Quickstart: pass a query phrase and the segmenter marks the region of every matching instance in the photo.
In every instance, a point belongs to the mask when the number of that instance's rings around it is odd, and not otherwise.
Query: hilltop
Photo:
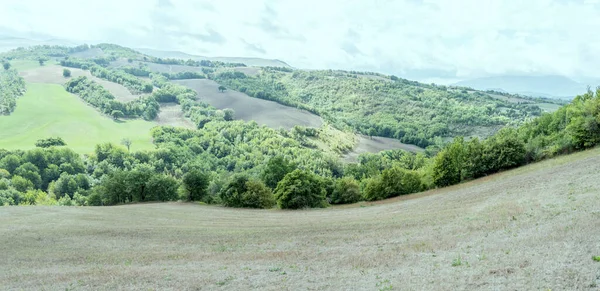
[[[564,99],[570,100],[582,92],[585,92],[587,86],[566,77],[557,75],[537,76],[516,76],[509,75],[505,76],[500,76],[480,78],[467,80],[456,83],[455,85],[469,87],[479,90],[487,90],[504,91],[510,93],[536,97],[542,97]]]

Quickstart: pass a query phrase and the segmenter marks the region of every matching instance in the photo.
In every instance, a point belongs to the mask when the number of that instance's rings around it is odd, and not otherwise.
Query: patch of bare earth
[[[387,150],[402,149],[407,151],[416,153],[425,151],[424,149],[415,145],[401,143],[399,140],[391,138],[379,137],[370,137],[362,135],[358,135],[358,141],[356,147],[350,152],[346,154],[342,157],[344,161],[349,162],[356,162],[360,154],[365,153],[375,153]]]
[[[171,126],[188,128],[192,129],[195,128],[194,124],[188,119],[184,116],[181,107],[181,105],[174,103],[161,103],[159,113],[155,121],[160,125],[167,125]]]
[[[325,209],[292,211],[231,209],[190,204],[145,204],[111,207],[7,207],[0,210],[0,285],[3,289],[38,290],[92,289],[97,290],[597,290],[600,280],[600,264],[591,258],[600,255],[598,236],[600,222],[600,149],[540,163],[452,187],[380,202]]]
[[[172,82],[194,89],[198,94],[199,100],[207,103],[219,109],[232,108],[235,112],[235,118],[247,121],[253,120],[262,125],[266,125],[272,128],[280,128],[291,129],[296,125],[319,128],[322,124],[322,121],[320,117],[309,112],[295,108],[282,105],[278,103],[248,96],[248,95],[232,90],[227,90],[223,92],[218,91],[219,84],[211,80],[203,79],[193,79],[191,80],[178,80]]]
[[[19,73],[27,82],[36,83],[47,83],[63,85],[70,79],[63,77],[63,71],[64,67],[56,65],[51,66],[45,66],[29,70],[23,71]],[[101,79],[91,75],[91,72],[75,68],[68,68],[71,72],[71,78],[77,78],[75,77],[85,76],[97,83],[101,85],[111,93],[118,101],[127,102],[134,100],[142,96],[143,95],[133,95],[128,89],[122,85]]]

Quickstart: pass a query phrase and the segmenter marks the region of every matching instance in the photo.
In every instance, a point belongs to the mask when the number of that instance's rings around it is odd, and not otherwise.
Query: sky
[[[187,53],[208,56],[253,57],[280,59],[295,67],[311,69],[339,69],[375,71],[417,80],[454,80],[495,75],[562,75],[574,78],[600,78],[600,39],[596,36],[600,28],[600,0],[322,0],[285,1],[265,0],[152,0],[142,1],[120,0],[85,1],[75,0],[1,0],[0,29],[17,33],[34,32],[60,38],[90,42],[112,42],[127,46],[182,51]]]

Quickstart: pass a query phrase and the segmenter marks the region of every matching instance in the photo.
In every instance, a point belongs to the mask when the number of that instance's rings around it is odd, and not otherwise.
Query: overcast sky
[[[459,79],[500,74],[558,74],[574,77],[600,77],[600,37],[600,5],[597,0],[317,0],[287,1],[261,0],[221,0],[217,1],[175,0],[139,1],[119,0],[86,1],[74,0],[1,0],[0,27],[23,31],[33,31],[70,39],[113,42],[129,46],[183,51],[188,53],[211,56],[235,56],[277,58],[299,68],[330,68],[372,70],[420,80],[434,77]]]

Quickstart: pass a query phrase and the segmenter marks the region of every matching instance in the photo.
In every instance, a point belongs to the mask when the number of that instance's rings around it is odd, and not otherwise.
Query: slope
[[[66,92],[62,86],[53,84],[28,83],[26,94],[17,99],[17,105],[15,111],[10,116],[0,116],[0,148],[11,149],[26,149],[33,148],[35,143],[38,139],[58,136],[63,138],[70,148],[80,153],[88,153],[92,152],[96,144],[103,142],[111,142],[118,144],[124,138],[132,139],[132,150],[153,149],[149,130],[156,124],[140,120],[116,122],[100,114],[94,109],[88,106],[77,97]]]
[[[455,85],[469,87],[480,90],[500,90],[511,93],[520,94],[537,97],[546,97],[571,99],[586,90],[586,86],[568,78],[563,76],[557,76],[553,75],[545,76],[515,76],[510,75],[506,76],[500,76],[480,78],[467,80],[456,83]]]
[[[157,289],[192,290],[199,287],[214,290],[258,289],[263,290],[301,289],[364,290],[420,289],[453,290],[556,290],[595,289],[599,283],[600,263],[593,260],[600,252],[595,234],[600,227],[600,184],[600,150],[597,149],[532,165],[458,186],[405,197],[398,201],[389,201],[358,208],[339,208],[311,211],[262,211],[231,209],[184,204],[152,204],[109,207],[17,207],[2,209],[0,217],[0,251],[5,255],[0,262],[0,285],[10,289],[116,289],[138,290]]]

